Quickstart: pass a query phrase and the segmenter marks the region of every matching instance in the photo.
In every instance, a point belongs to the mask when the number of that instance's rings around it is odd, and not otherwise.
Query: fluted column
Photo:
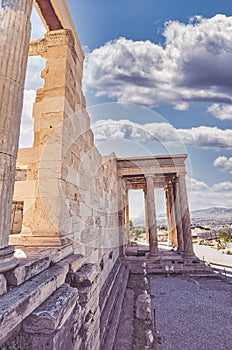
[[[125,219],[126,235],[126,243],[128,244],[130,240],[130,227],[129,210],[129,196],[128,189],[126,189],[125,206]]]
[[[149,237],[148,220],[147,205],[147,191],[145,187],[143,190],[144,194],[144,198],[145,210],[145,223],[146,227],[145,225],[146,229],[146,241],[149,242]]]
[[[10,224],[12,201],[14,188],[15,170],[18,147],[20,125],[23,101],[23,94],[26,70],[30,37],[31,31],[30,18],[32,7],[32,0],[3,0],[0,6],[0,31],[1,35],[0,40],[0,272],[8,270],[14,267],[18,263],[13,255],[14,249],[8,246]]]
[[[168,224],[168,237],[169,243],[173,246],[177,247],[178,243],[177,242],[176,221],[175,216],[174,197],[173,190],[173,185],[172,183],[168,183],[165,189],[166,197],[167,220]]]
[[[153,176],[149,175],[147,176],[146,177],[146,186],[147,192],[146,201],[148,220],[149,240],[150,252],[150,256],[157,256],[158,254],[158,242],[157,233],[156,214],[155,205],[154,186]]]
[[[183,235],[182,220],[180,202],[179,183],[178,179],[176,179],[173,184],[174,194],[175,212],[176,226],[177,236],[178,246],[177,251],[179,252],[183,252],[184,250],[184,240]]]
[[[190,214],[189,209],[187,192],[186,185],[185,176],[184,174],[180,174],[179,178],[180,194],[181,212],[182,220],[182,224],[184,243],[184,256],[188,258],[194,256],[193,246],[192,239],[191,227]]]
[[[168,230],[170,242],[172,246],[177,247],[177,242],[176,223],[175,212],[174,201],[173,186],[172,181],[170,184],[169,182],[166,188],[166,196],[167,212],[168,226]]]
[[[122,178],[119,178],[118,181],[118,215],[119,235],[119,249],[120,255],[123,255],[126,241],[125,238],[125,192],[124,183]]]

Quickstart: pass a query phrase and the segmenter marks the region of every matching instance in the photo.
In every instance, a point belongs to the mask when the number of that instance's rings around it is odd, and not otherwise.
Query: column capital
[[[187,172],[185,171],[180,171],[176,174],[176,178],[178,178],[182,176],[186,176],[187,174]]]
[[[153,174],[144,174],[146,180],[147,179],[153,179],[154,181],[155,175]]]

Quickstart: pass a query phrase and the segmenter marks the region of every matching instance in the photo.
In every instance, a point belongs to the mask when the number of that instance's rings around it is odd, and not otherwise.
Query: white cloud
[[[25,89],[28,90],[32,90],[36,91],[39,88],[43,86],[44,82],[44,81],[41,77],[41,73],[44,68],[46,63],[44,59],[39,56],[34,56],[36,57],[29,57],[28,60],[26,75],[25,85]]]
[[[214,104],[210,106],[207,111],[217,118],[221,120],[232,120],[232,105],[231,105]]]
[[[224,156],[222,156],[218,157],[214,162],[214,166],[216,167],[219,167],[225,170],[230,172],[231,174],[232,172],[232,157],[230,158],[228,158]]]
[[[132,122],[128,120],[110,120],[100,120],[95,123],[92,126],[96,140],[102,141],[105,140],[116,140],[121,139],[147,141],[154,141],[158,140],[160,143],[173,144],[178,143],[183,144],[186,146],[191,146],[209,148],[214,148],[218,149],[225,148],[232,149],[232,130],[223,130],[216,127],[208,127],[204,126],[188,129],[176,129],[171,125],[167,123],[154,123],[140,124]]]
[[[43,23],[36,10],[33,5],[33,8],[31,18],[32,26],[31,39],[34,40],[42,38],[46,32],[46,30]]]
[[[19,144],[20,148],[23,147],[31,147],[32,145],[34,133],[33,130],[34,120],[32,116],[32,109],[34,101],[35,101],[36,93],[34,90],[24,90],[24,99],[22,115],[20,131],[20,135]]]
[[[109,42],[87,55],[84,74],[84,83],[86,87],[93,90],[97,96],[105,95],[116,100],[142,104],[149,106],[154,106],[160,103],[167,103],[175,105],[179,109],[187,108],[187,104],[192,101],[211,101],[217,103],[232,103],[231,90],[232,71],[231,66],[232,44],[232,18],[224,15],[217,15],[208,19],[199,17],[191,20],[189,24],[184,24],[177,21],[171,21],[167,23],[163,33],[165,40],[165,47],[148,41],[134,41],[122,38]]]
[[[209,190],[209,186],[205,183],[201,181],[197,180],[193,178],[187,178],[187,182],[188,188],[190,191],[192,190],[196,192],[203,191],[207,191]]]
[[[181,111],[184,111],[188,109],[189,108],[189,104],[185,102],[181,103],[179,103],[175,105],[174,109]]]
[[[192,178],[191,179],[187,178],[187,184],[189,196],[189,203],[191,210],[203,208],[214,207],[232,207],[232,182],[222,182],[214,184],[213,186],[209,186],[205,183]]]

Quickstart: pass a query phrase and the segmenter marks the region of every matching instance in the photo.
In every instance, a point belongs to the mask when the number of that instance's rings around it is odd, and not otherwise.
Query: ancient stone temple
[[[115,305],[120,309],[123,299],[129,272],[124,263],[125,251],[129,242],[128,224],[129,218],[128,193],[129,189],[143,189],[144,193],[150,250],[148,258],[152,262],[159,261],[154,192],[154,188],[163,188],[166,194],[167,212],[170,244],[176,246],[182,260],[190,262],[194,259],[188,203],[185,181],[185,155],[117,159],[115,153],[103,157],[95,146],[82,88],[83,52],[65,0],[35,0],[34,3],[47,29],[45,37],[30,43],[32,0],[1,0],[0,12],[0,202],[0,349],[68,349],[112,349],[119,318]],[[41,75],[44,81],[44,87],[38,90],[33,108],[34,128],[34,142],[32,147],[18,150],[19,133],[23,99],[23,91],[28,56],[38,55],[46,59],[46,66]]]

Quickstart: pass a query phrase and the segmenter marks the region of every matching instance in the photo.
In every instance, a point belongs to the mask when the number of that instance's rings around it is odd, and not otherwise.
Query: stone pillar
[[[150,256],[157,256],[158,254],[158,240],[157,235],[156,214],[155,205],[154,186],[153,176],[149,175],[147,176],[146,177],[146,184],[147,192],[146,201],[148,220],[149,240],[150,252]]]
[[[182,224],[184,243],[184,255],[186,258],[190,257],[190,258],[194,256],[193,246],[192,239],[191,225],[189,208],[188,201],[187,191],[186,187],[185,174],[180,174],[179,178],[180,194],[181,212],[182,220]]]
[[[15,250],[8,245],[11,213],[12,202],[14,187],[16,161],[18,148],[20,125],[23,101],[23,95],[26,69],[31,29],[30,18],[32,7],[32,0],[2,0],[0,7],[0,31],[1,35],[0,44],[0,272],[8,270],[16,266],[17,262],[13,254]]]
[[[120,255],[124,255],[125,237],[125,193],[124,183],[122,178],[119,178],[118,183],[118,215],[119,235],[119,251]]]
[[[178,246],[177,251],[179,252],[183,252],[184,250],[184,240],[183,235],[182,220],[180,202],[179,183],[178,179],[176,179],[173,184],[174,192],[175,213],[176,225],[177,236]]]
[[[125,220],[126,236],[126,243],[127,245],[130,241],[130,227],[129,210],[129,195],[128,191],[130,190],[126,189],[125,204]]]
[[[146,241],[149,242],[149,237],[148,220],[147,205],[147,191],[145,187],[143,190],[144,194],[144,198],[145,210],[145,216],[146,232]]]
[[[174,194],[173,193],[173,186],[172,182],[170,183],[168,183],[165,189],[166,197],[166,207],[167,213],[168,233],[168,240],[170,244],[171,245],[177,247],[178,243],[177,242],[176,221],[175,216]]]
[[[85,113],[78,113],[84,106],[84,101],[81,89],[82,65],[81,46],[75,46],[74,34],[68,29],[47,32],[45,38],[30,43],[29,56],[41,55],[46,61],[46,66],[41,75],[44,80],[44,87],[38,90],[33,108],[34,126],[34,144],[24,158],[20,149],[21,156],[24,160],[27,167],[27,176],[28,186],[33,185],[33,190],[30,197],[24,198],[24,210],[22,230],[20,238],[10,237],[10,242],[15,245],[59,247],[68,243],[74,238],[73,221],[74,213],[79,213],[82,206],[77,198],[79,195],[77,173],[80,169],[80,148],[85,152],[87,141],[86,132],[90,129],[89,116]],[[70,178],[69,173],[70,168],[75,175]],[[89,211],[92,216],[91,208],[86,208],[85,212]],[[85,173],[85,179],[89,178],[89,174]],[[86,136],[85,141],[81,135]],[[89,136],[89,146],[91,141]]]

